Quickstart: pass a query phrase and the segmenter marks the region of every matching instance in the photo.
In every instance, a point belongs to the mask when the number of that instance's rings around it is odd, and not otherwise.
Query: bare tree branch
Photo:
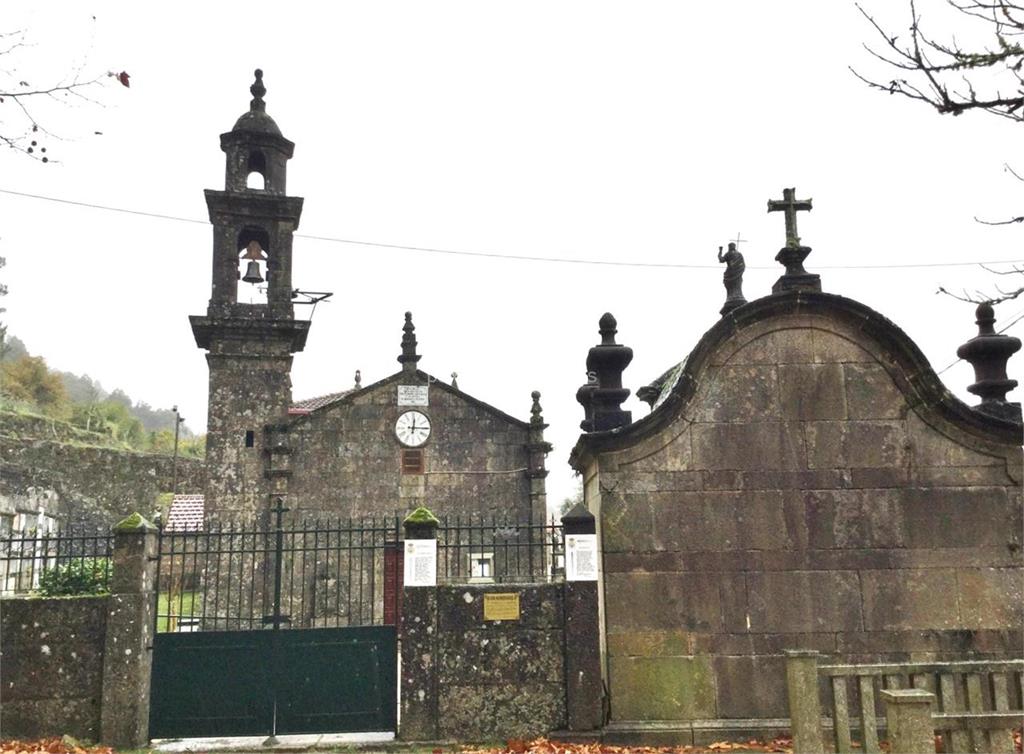
[[[129,75],[112,71],[99,74],[84,74],[87,57],[71,65],[62,80],[42,86],[33,86],[24,78],[14,75],[16,66],[0,70],[0,140],[0,144],[44,163],[51,162],[44,140],[60,140],[57,130],[43,124],[53,120],[53,114],[47,110],[48,103],[55,103],[61,107],[74,107],[75,102],[102,107],[102,103],[88,94],[113,76],[127,88]],[[0,32],[0,58],[17,54],[17,50],[27,46],[25,31]]]
[[[943,114],[959,115],[969,110],[979,110],[1015,121],[1024,121],[1024,91],[1022,75],[1024,60],[1024,48],[1019,40],[1024,34],[1024,8],[1009,0],[947,0],[948,5],[973,21],[983,21],[991,27],[995,44],[979,50],[968,50],[961,47],[954,35],[948,44],[925,34],[921,28],[921,19],[915,1],[909,3],[911,18],[909,41],[901,42],[899,36],[891,34],[858,3],[857,8],[884,42],[884,53],[864,45],[871,55],[891,67],[911,75],[906,78],[896,78],[887,82],[862,74],[851,68],[855,76],[873,88],[927,103]],[[1007,93],[1000,86],[1001,79],[1009,82],[1016,91]],[[994,79],[979,81],[974,78],[980,71]],[[949,78],[955,74],[957,84]]]

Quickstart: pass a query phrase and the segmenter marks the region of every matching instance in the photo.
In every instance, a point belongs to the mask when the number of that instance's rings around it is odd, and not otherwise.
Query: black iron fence
[[[397,516],[360,519],[308,515],[298,511],[291,521],[284,518],[288,510],[280,506],[268,519],[247,521],[232,517],[208,519],[200,530],[160,529],[156,621],[157,631],[251,630],[278,627],[312,628],[377,625],[384,624],[390,601],[398,600],[394,589],[385,590],[385,572],[397,549],[402,519]]]
[[[555,519],[531,521],[491,514],[441,516],[437,533],[438,543],[438,583],[540,582],[560,579],[564,574],[563,536],[561,523]]]
[[[15,596],[48,591],[55,594],[94,593],[107,587],[111,571],[111,558],[113,551],[113,534],[91,527],[70,525],[56,531],[31,531],[13,532],[0,537],[0,596]]]
[[[399,618],[403,568],[403,514],[354,519],[283,508],[283,504],[258,518],[223,515],[207,517],[200,528],[160,527],[156,620],[157,632],[346,627],[396,624]],[[555,520],[520,521],[500,515],[442,516],[438,530],[437,583],[532,582],[558,580],[564,573],[562,526]]]

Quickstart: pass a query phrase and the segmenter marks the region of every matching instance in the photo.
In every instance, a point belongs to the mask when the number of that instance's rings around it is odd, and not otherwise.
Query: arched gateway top
[[[882,367],[904,398],[904,407],[915,411],[930,423],[940,423],[955,431],[959,442],[979,445],[979,449],[994,446],[1021,446],[1023,425],[1012,420],[986,414],[962,402],[947,389],[913,340],[893,322],[864,304],[845,297],[820,292],[797,290],[764,297],[729,312],[707,331],[685,360],[645,390],[661,394],[651,413],[639,421],[611,430],[583,433],[571,453],[570,464],[581,473],[596,455],[625,449],[659,434],[678,420],[693,420],[700,411],[707,415],[708,406],[701,404],[700,388],[722,367],[746,361],[752,367],[774,363],[784,366],[805,360],[810,364],[872,362]],[[829,352],[827,332],[847,345],[844,353]],[[733,369],[728,378],[740,383],[758,376]],[[793,331],[789,344],[782,344],[774,332]],[[725,398],[744,395],[741,384]],[[830,415],[831,419],[857,419],[855,415]],[[759,409],[748,405],[732,407],[736,411]],[[780,407],[780,418],[787,418],[786,411],[802,410]],[[802,358],[797,352],[802,339],[806,348]],[[722,406],[717,413],[728,414],[730,407]],[[805,402],[814,396],[804,395]]]

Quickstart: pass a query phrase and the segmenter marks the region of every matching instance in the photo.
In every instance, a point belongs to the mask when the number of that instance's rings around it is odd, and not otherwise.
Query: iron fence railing
[[[85,575],[90,587],[105,588],[109,581],[113,548],[113,536],[110,532],[88,527],[69,526],[59,531],[32,531],[12,532],[0,537],[0,596],[15,596],[38,592],[48,573],[62,570],[66,573],[65,583],[73,583],[74,575],[70,571]]]
[[[157,579],[156,631],[163,632],[396,625],[400,615],[403,560],[403,514],[352,519],[300,509],[289,510],[281,506],[256,517],[236,515],[207,516],[201,525],[186,529],[169,526],[160,528]],[[565,571],[561,523],[554,520],[523,521],[499,515],[442,516],[437,533],[437,583],[543,582],[561,579]]]
[[[507,516],[485,515],[457,515],[441,516],[438,528],[438,583],[536,582],[558,580],[564,576],[564,554],[562,524],[554,519],[528,521]]]
[[[286,520],[283,506],[278,515],[247,521],[240,517],[210,517],[200,529],[180,530],[161,528],[159,540],[156,622],[157,631],[253,630],[269,627],[338,627],[383,624],[392,613],[388,604],[397,600],[396,590],[384,588],[389,552],[393,561],[401,531],[401,518],[397,516],[358,519],[311,515],[298,510],[293,520]]]

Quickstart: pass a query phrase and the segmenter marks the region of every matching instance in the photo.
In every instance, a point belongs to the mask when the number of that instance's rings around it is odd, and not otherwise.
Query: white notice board
[[[598,567],[597,538],[595,534],[573,534],[565,536],[565,573],[567,581],[598,581]]]
[[[404,559],[404,587],[432,587],[437,585],[437,544],[436,539],[426,539],[424,540],[405,540]]]
[[[428,386],[424,385],[397,385],[397,406],[428,406]]]

